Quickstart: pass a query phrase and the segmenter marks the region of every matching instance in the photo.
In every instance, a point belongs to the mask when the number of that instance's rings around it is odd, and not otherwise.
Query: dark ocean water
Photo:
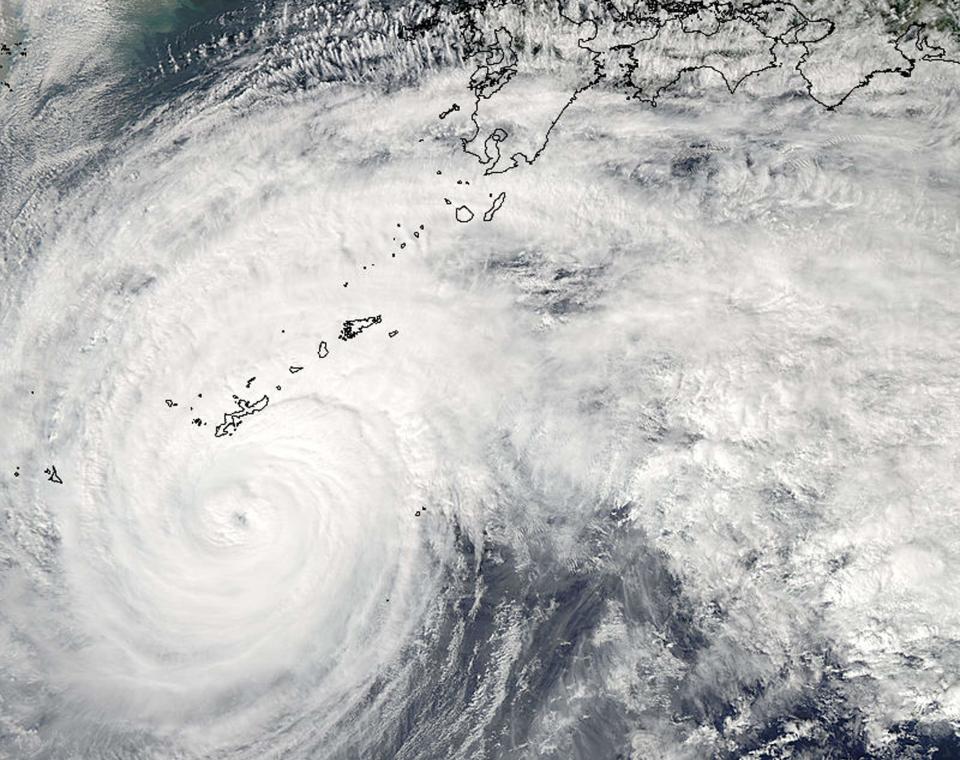
[[[957,358],[943,342],[959,317],[947,299],[956,261],[954,179],[934,171],[957,164],[957,146],[942,134],[958,106],[948,84],[930,79],[904,106],[882,97],[838,118],[764,93],[737,97],[692,92],[645,111],[600,91],[555,138],[557,157],[501,180],[487,178],[461,148],[464,125],[436,117],[455,98],[467,109],[473,60],[464,37],[470,10],[545,36],[544,9],[453,4],[193,1],[98,17],[71,33],[78,8],[50,9],[47,31],[28,18],[30,53],[2,113],[3,403],[12,421],[3,445],[2,524],[0,758],[960,758],[955,716],[952,523],[945,519],[954,477],[923,460],[952,462]],[[444,200],[469,191],[476,209],[503,186],[510,194],[496,224],[458,225]],[[271,403],[228,438],[213,438],[218,419],[250,385]],[[569,87],[563,53],[526,46],[537,88]],[[339,323],[383,312],[384,324],[350,341],[336,341]],[[39,474],[55,460],[64,481],[60,490]],[[916,247],[886,243],[902,232]]]

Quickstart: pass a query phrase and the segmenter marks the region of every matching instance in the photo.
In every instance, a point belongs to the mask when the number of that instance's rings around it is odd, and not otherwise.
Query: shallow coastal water
[[[803,80],[783,66],[731,93],[714,78],[694,76],[652,109],[605,85],[586,92],[565,112],[541,158],[504,174],[486,174],[461,141],[472,133],[465,21],[450,8],[342,4],[168,5],[136,13],[109,4],[32,6],[25,20],[30,49],[0,108],[3,266],[0,293],[0,402],[9,422],[1,440],[0,753],[12,757],[651,758],[951,756],[957,747],[957,480],[960,362],[957,350],[957,72],[944,64],[885,79],[833,112],[804,97]],[[540,50],[564,24],[546,7],[488,11],[526,40],[516,92],[532,94],[516,133],[534,137],[542,112],[580,87],[589,56]]]

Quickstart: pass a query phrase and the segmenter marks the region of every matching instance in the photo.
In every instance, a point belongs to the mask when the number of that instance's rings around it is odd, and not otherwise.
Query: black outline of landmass
[[[12,48],[6,43],[0,41],[0,56],[5,56],[9,59],[13,59],[14,55],[18,53],[20,57],[27,57],[27,50],[23,41],[15,41]],[[5,86],[8,92],[13,92],[12,86],[5,80],[0,80],[0,85]],[[4,64],[0,64],[0,69],[4,68]],[[7,68],[11,68],[8,64]]]
[[[369,328],[382,322],[382,314],[373,316],[346,320],[342,323],[342,328],[338,338],[342,341],[352,340]]]
[[[655,32],[628,43],[611,46],[609,50],[632,49],[637,44],[655,39],[670,22],[679,22],[684,33],[709,37],[719,33],[723,24],[733,21],[741,21],[751,25],[770,42],[770,62],[731,81],[723,71],[709,64],[682,67],[672,80],[648,93],[637,87],[627,97],[656,107],[659,98],[679,83],[684,74],[699,71],[713,71],[719,75],[728,91],[733,95],[748,78],[783,65],[777,54],[777,45],[801,47],[802,52],[794,68],[803,80],[807,95],[826,110],[832,111],[839,107],[856,91],[866,87],[879,75],[912,76],[918,62],[949,63],[960,65],[960,61],[946,57],[946,49],[928,42],[922,24],[914,23],[891,42],[903,61],[902,65],[875,69],[863,75],[859,82],[833,102],[823,101],[814,94],[814,85],[803,69],[812,52],[810,46],[824,40],[836,31],[836,24],[828,18],[810,18],[791,2],[763,0],[741,7],[728,3],[705,3],[688,0],[652,0],[649,4],[652,13],[665,12],[663,16],[646,14],[632,6],[621,12],[610,2],[600,2],[612,22],[654,25]],[[485,167],[484,175],[502,174],[522,165],[532,165],[546,151],[553,130],[564,114],[580,95],[607,78],[602,59],[606,51],[593,49],[590,44],[601,31],[596,19],[576,20],[565,13],[561,2],[556,3],[559,17],[587,33],[578,37],[577,47],[590,52],[595,72],[588,82],[574,91],[547,127],[539,146],[531,158],[522,152],[512,154],[507,165],[497,168],[503,158],[499,146],[509,135],[501,126],[492,130],[479,150],[470,146],[481,136],[479,120],[482,101],[492,99],[517,73],[518,56],[513,48],[513,35],[502,25],[493,31],[493,41],[487,42],[473,14],[478,9],[468,4],[463,7],[467,59],[478,61],[468,85],[474,95],[474,105],[469,118],[475,128],[470,136],[460,138],[463,151],[473,156]],[[704,10],[715,13],[716,28],[711,31],[683,27],[684,21]],[[770,13],[790,14],[798,21],[776,35],[764,27]],[[628,52],[633,62],[628,68],[627,79],[640,63]],[[512,0],[501,0],[489,4],[492,8],[510,5]],[[821,29],[808,36],[803,36],[803,31]]]
[[[253,402],[234,396],[235,401],[238,407],[236,411],[224,413],[224,422],[216,426],[214,434],[217,438],[233,434],[242,422],[242,418],[261,411],[267,407],[269,403],[269,398],[266,394],[258,400]]]
[[[483,213],[483,222],[489,222],[493,220],[496,214],[501,208],[506,199],[506,191],[501,191],[494,199],[490,207]]]
[[[461,111],[461,109],[458,103],[453,103],[450,107],[446,109],[439,114],[439,119],[443,120],[452,113]]]

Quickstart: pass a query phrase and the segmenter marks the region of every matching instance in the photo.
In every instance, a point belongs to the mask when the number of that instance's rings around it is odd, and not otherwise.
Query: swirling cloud
[[[229,10],[169,35],[135,40],[144,24],[106,3],[87,12],[69,4],[26,8],[17,23],[33,36],[4,103],[2,350],[2,580],[0,751],[14,757],[698,757],[791,752],[805,745],[894,754],[911,742],[945,742],[960,705],[954,683],[956,450],[955,146],[947,131],[958,104],[949,69],[923,70],[921,86],[905,95],[891,85],[842,113],[827,115],[762,80],[749,98],[717,87],[643,110],[600,88],[566,111],[541,162],[492,178],[464,152],[469,74],[459,15],[450,9],[283,5]],[[528,48],[524,84],[551,104],[569,98],[564,63]],[[504,10],[539,34],[556,21]]]

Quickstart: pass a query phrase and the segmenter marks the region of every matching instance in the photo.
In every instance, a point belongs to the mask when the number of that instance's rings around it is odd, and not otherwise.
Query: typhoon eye
[[[957,756],[960,713],[954,643],[960,635],[957,572],[957,272],[960,34],[949,4],[880,2],[867,9],[834,2],[368,2],[308,0],[0,3],[0,758],[532,759]]]

